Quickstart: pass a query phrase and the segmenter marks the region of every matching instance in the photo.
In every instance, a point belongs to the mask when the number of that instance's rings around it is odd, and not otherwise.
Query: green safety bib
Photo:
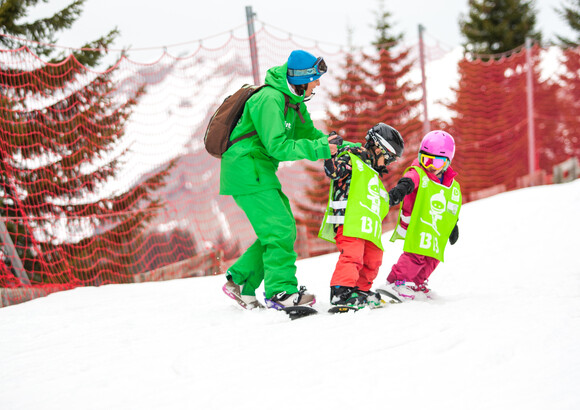
[[[352,168],[352,174],[348,197],[346,201],[333,201],[334,182],[330,184],[329,200],[321,227],[318,236],[323,239],[335,243],[334,225],[343,224],[343,235],[360,238],[371,241],[383,251],[381,238],[382,232],[382,222],[389,210],[388,199],[388,194],[381,181],[378,172],[366,164],[358,157],[350,152],[345,152],[340,155],[348,154],[351,160]],[[334,215],[334,209],[345,209],[345,217]]]
[[[405,239],[404,251],[432,257],[444,262],[444,251],[451,233],[458,220],[462,202],[462,197],[459,183],[455,180],[449,188],[430,179],[422,168],[417,166],[411,166],[405,172],[413,167],[419,173],[420,183],[406,233],[400,228],[402,206],[400,210],[397,225],[390,240],[393,242],[398,239]]]

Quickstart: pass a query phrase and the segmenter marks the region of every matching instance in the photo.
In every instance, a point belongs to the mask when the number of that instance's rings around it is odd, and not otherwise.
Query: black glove
[[[331,144],[339,146],[343,144],[343,138],[338,134],[334,131],[332,131],[329,135],[329,137],[333,137],[334,135],[334,138],[329,138],[329,144]]]
[[[459,235],[458,225],[456,224],[451,233],[449,239],[450,244],[453,245],[457,242]]]
[[[415,188],[414,184],[411,178],[401,178],[396,186],[388,192],[389,198],[389,206],[394,206],[398,204],[403,200],[405,196],[413,192]]]

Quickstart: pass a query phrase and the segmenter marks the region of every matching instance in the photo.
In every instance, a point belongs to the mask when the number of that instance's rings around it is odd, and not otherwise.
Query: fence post
[[[424,47],[423,38],[423,32],[426,28],[420,24],[418,25],[419,35],[419,46],[420,62],[422,78],[421,85],[422,83],[422,93],[423,91],[422,103],[424,112],[423,127],[423,133],[424,135],[430,131],[430,124],[428,115],[427,100],[426,76],[425,63]]]
[[[16,249],[7,229],[5,224],[3,218],[0,217],[0,239],[4,245],[5,250],[10,261],[16,276],[20,280],[23,285],[30,285],[30,282],[19,256],[16,251]]]
[[[258,52],[254,27],[254,18],[256,15],[252,10],[252,6],[246,6],[246,12],[248,31],[250,47],[250,52],[252,64],[252,72],[253,76],[254,84],[259,85],[260,83],[260,76],[258,60]]]
[[[531,176],[535,171],[536,167],[535,160],[536,156],[535,149],[534,111],[533,90],[533,70],[531,54],[532,42],[530,37],[526,37],[525,45],[526,47],[526,65],[527,69],[526,76],[527,111],[528,133],[528,172]],[[530,185],[534,185],[533,180]]]

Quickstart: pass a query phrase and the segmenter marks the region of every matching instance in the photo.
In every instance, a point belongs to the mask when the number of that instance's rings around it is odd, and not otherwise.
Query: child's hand
[[[389,198],[389,206],[394,206],[398,204],[403,200],[405,196],[413,192],[415,188],[413,181],[409,178],[401,178],[396,186],[388,192]]]
[[[405,195],[397,186],[393,188],[388,192],[389,198],[389,206],[392,207],[399,204],[404,197]]]

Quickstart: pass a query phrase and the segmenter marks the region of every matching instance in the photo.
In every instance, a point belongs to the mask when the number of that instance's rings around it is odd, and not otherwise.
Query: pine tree
[[[33,284],[48,283],[98,284],[127,279],[135,255],[116,250],[133,240],[152,216],[151,209],[160,205],[151,195],[160,186],[167,170],[163,170],[141,185],[113,195],[103,195],[102,190],[117,174],[126,151],[119,149],[127,119],[142,90],[125,98],[117,93],[112,77],[113,67],[101,73],[89,69],[99,66],[107,48],[119,34],[116,29],[94,41],[88,43],[67,57],[50,45],[57,42],[57,33],[69,28],[81,14],[84,0],[77,0],[48,18],[30,22],[22,22],[39,0],[4,0],[0,6],[0,45],[6,50],[0,50],[0,58],[5,57],[0,69],[0,160],[0,216],[4,217],[20,257]],[[22,38],[27,38],[27,47],[21,47]],[[32,53],[48,62],[42,64]],[[18,59],[26,64],[11,64]],[[19,58],[8,59],[8,54]]]
[[[564,5],[557,11],[564,21],[575,34],[575,39],[569,39],[559,36],[558,37],[564,47],[563,52],[563,62],[566,70],[560,74],[556,84],[558,100],[557,108],[559,116],[561,135],[557,146],[553,147],[557,163],[571,157],[580,158],[580,137],[577,132],[580,128],[580,16],[580,0],[568,0],[568,5]]]
[[[372,66],[377,68],[372,80],[377,86],[371,115],[374,119],[373,124],[368,124],[368,128],[378,122],[383,122],[392,126],[400,132],[405,142],[405,149],[403,158],[389,166],[389,173],[383,178],[387,187],[394,185],[401,176],[403,171],[410,165],[416,156],[421,136],[422,126],[419,107],[421,100],[410,96],[417,91],[419,86],[408,80],[409,73],[413,66],[414,61],[410,59],[411,48],[402,48],[400,44],[403,39],[403,34],[392,34],[393,27],[390,21],[392,16],[384,7],[384,1],[380,1],[375,28],[377,32],[377,37],[373,44],[379,56],[375,57],[366,56]]]
[[[515,49],[525,44],[526,36],[540,42],[542,33],[535,31],[536,17],[533,1],[517,0],[469,0],[469,11],[467,17],[461,17],[459,23],[461,32],[466,39],[464,46],[466,51],[479,55],[504,53]]]
[[[336,93],[331,93],[330,100],[335,104],[328,112],[326,124],[328,129],[337,132],[345,139],[352,142],[360,142],[364,144],[367,131],[373,125],[374,103],[378,94],[375,90],[372,62],[363,53],[358,53],[352,48],[346,53],[344,62],[340,68],[343,75],[338,77],[339,87]]]
[[[580,43],[580,0],[568,0],[568,4],[566,5],[563,4],[561,9],[556,9],[557,12],[564,20],[569,26],[576,34],[576,39],[570,39],[560,36],[556,36],[562,44],[568,46],[578,46]]]
[[[513,188],[517,177],[527,174],[526,160],[513,160],[527,157],[526,136],[526,105],[521,103],[526,101],[525,87],[526,83],[525,75],[504,76],[506,71],[515,72],[525,63],[524,51],[500,62],[491,62],[485,63],[480,60],[472,61],[464,59],[459,62],[458,72],[460,77],[455,102],[448,107],[456,113],[452,119],[452,127],[457,149],[452,166],[459,173],[458,180],[462,185],[462,192],[466,200],[473,199],[470,195],[497,185],[507,183],[506,188]]]
[[[465,38],[464,48],[466,52],[475,54],[476,59],[472,61],[465,59],[459,63],[460,80],[456,93],[456,101],[449,107],[457,113],[452,120],[452,128],[457,132],[454,136],[458,147],[454,161],[454,168],[459,171],[458,179],[462,184],[466,200],[474,192],[474,198],[481,194],[476,192],[501,184],[508,190],[516,186],[517,178],[526,175],[530,166],[527,162],[527,114],[526,99],[526,75],[527,71],[526,50],[516,50],[524,44],[527,37],[540,41],[541,34],[535,31],[535,12],[532,1],[508,0],[501,1],[473,0],[469,2],[469,16],[460,20],[461,31]],[[538,57],[539,52],[536,46],[531,52],[534,94],[538,95],[543,89],[539,81]],[[535,120],[535,129],[540,130],[542,125]],[[538,162],[537,156],[531,166],[535,168]],[[550,132],[545,128],[544,133]]]

